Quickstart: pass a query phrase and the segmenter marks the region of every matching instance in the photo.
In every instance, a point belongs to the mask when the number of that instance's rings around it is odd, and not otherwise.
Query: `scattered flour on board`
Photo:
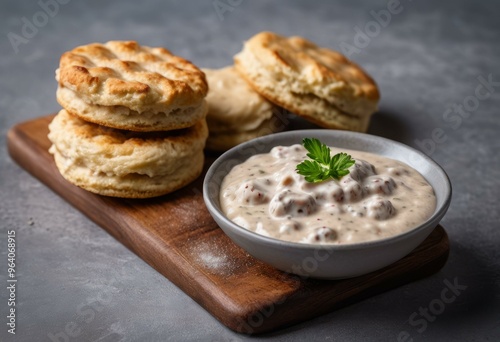
[[[202,242],[195,245],[192,251],[193,255],[195,255],[197,260],[204,268],[208,270],[212,273],[215,273],[227,275],[232,273],[236,266],[235,262],[233,258],[228,256],[226,252],[224,247],[221,247],[213,243]]]

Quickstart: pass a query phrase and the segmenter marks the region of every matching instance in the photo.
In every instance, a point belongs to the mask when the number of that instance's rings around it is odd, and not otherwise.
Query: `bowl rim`
[[[422,152],[405,144],[383,137],[364,133],[339,130],[311,129],[303,129],[276,133],[256,138],[238,145],[221,154],[210,166],[205,175],[203,183],[203,197],[206,205],[211,215],[215,215],[230,226],[238,235],[248,235],[262,243],[269,245],[273,245],[285,248],[298,248],[306,250],[330,249],[335,250],[354,250],[368,248],[393,244],[417,234],[431,225],[437,226],[448,209],[451,202],[452,192],[451,182],[447,173],[441,166],[430,157]],[[347,244],[316,244],[288,241],[263,235],[247,229],[235,223],[227,217],[213,201],[209,194],[210,181],[218,167],[237,151],[248,147],[260,142],[291,135],[308,135],[314,137],[316,133],[337,135],[344,136],[352,136],[363,139],[374,139],[394,145],[404,149],[408,149],[417,154],[427,163],[431,165],[433,169],[442,174],[445,181],[444,200],[441,206],[435,209],[434,213],[425,221],[419,225],[405,232],[392,236],[380,239]],[[216,185],[220,192],[221,184]],[[270,149],[279,145],[273,145]],[[268,144],[264,144],[267,148]]]

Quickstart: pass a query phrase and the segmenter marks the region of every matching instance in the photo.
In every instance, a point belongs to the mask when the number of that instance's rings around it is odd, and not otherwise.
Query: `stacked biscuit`
[[[284,125],[278,116],[279,112],[273,104],[253,90],[247,82],[239,75],[233,65],[220,69],[202,69],[206,75],[210,90],[206,98],[208,105],[207,121],[209,132],[206,148],[213,151],[224,151],[246,141],[282,130]]]
[[[338,52],[319,47],[313,43],[301,37],[285,37],[269,32],[262,32],[252,37],[245,43],[242,51],[234,57],[235,65],[217,70],[203,69],[206,74],[210,89],[207,99],[209,106],[207,120],[210,133],[207,143],[207,148],[219,151],[225,150],[245,141],[281,130],[284,126],[283,120],[277,120],[275,113],[283,113],[276,109],[281,107],[310,121],[325,128],[350,130],[363,132],[367,130],[371,116],[376,110],[380,95],[376,83],[357,65]]]
[[[72,183],[89,191],[103,195],[130,198],[145,198],[167,194],[188,184],[201,174],[204,158],[203,151],[208,134],[205,118],[207,107],[205,100],[208,88],[204,73],[191,63],[172,54],[167,49],[142,46],[132,41],[112,41],[105,44],[92,44],[78,47],[62,55],[56,77],[59,84],[57,95],[58,102],[64,107],[50,124],[49,138],[53,144],[49,150],[54,155],[56,164],[63,177]]]

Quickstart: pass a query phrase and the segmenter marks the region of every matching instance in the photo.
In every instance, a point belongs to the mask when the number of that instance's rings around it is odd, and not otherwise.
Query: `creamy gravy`
[[[393,236],[414,228],[432,215],[437,205],[433,189],[418,172],[404,163],[381,156],[365,152],[332,148],[332,155],[341,152],[349,153],[356,162],[350,169],[350,173],[339,180],[332,180],[316,183],[309,183],[295,171],[297,164],[307,158],[305,148],[301,145],[293,145],[288,147],[279,146],[272,149],[270,153],[257,155],[234,167],[223,180],[220,197],[222,211],[233,221],[243,227],[263,235],[288,241],[317,244],[347,244],[374,240]]]

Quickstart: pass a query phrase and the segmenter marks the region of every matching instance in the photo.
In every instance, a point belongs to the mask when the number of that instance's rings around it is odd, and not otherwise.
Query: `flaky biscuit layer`
[[[122,106],[105,106],[89,104],[80,99],[70,88],[60,87],[57,90],[57,99],[60,105],[68,111],[86,121],[114,128],[141,132],[158,131],[165,131],[185,128],[192,126],[197,122],[205,118],[209,107],[204,99],[198,106],[190,107],[178,108],[167,113],[162,113],[144,112],[140,113],[133,111],[126,107]]]
[[[270,32],[261,32],[245,42],[243,50],[235,56],[235,63],[237,70],[251,85],[258,92],[271,101],[323,127],[365,131],[368,126],[370,115],[376,110],[379,98],[379,92],[376,84],[361,68],[338,52],[316,46],[315,44],[301,37],[294,37],[286,38]]]
[[[203,150],[208,133],[206,122],[202,120],[192,127],[182,130],[163,132],[140,133],[113,129],[86,122],[62,109],[49,125],[49,139],[53,144],[50,151],[55,157],[57,167],[63,176],[70,182],[87,190],[103,195],[133,198],[142,198],[156,196],[171,192],[189,183],[201,174],[203,163]]]

